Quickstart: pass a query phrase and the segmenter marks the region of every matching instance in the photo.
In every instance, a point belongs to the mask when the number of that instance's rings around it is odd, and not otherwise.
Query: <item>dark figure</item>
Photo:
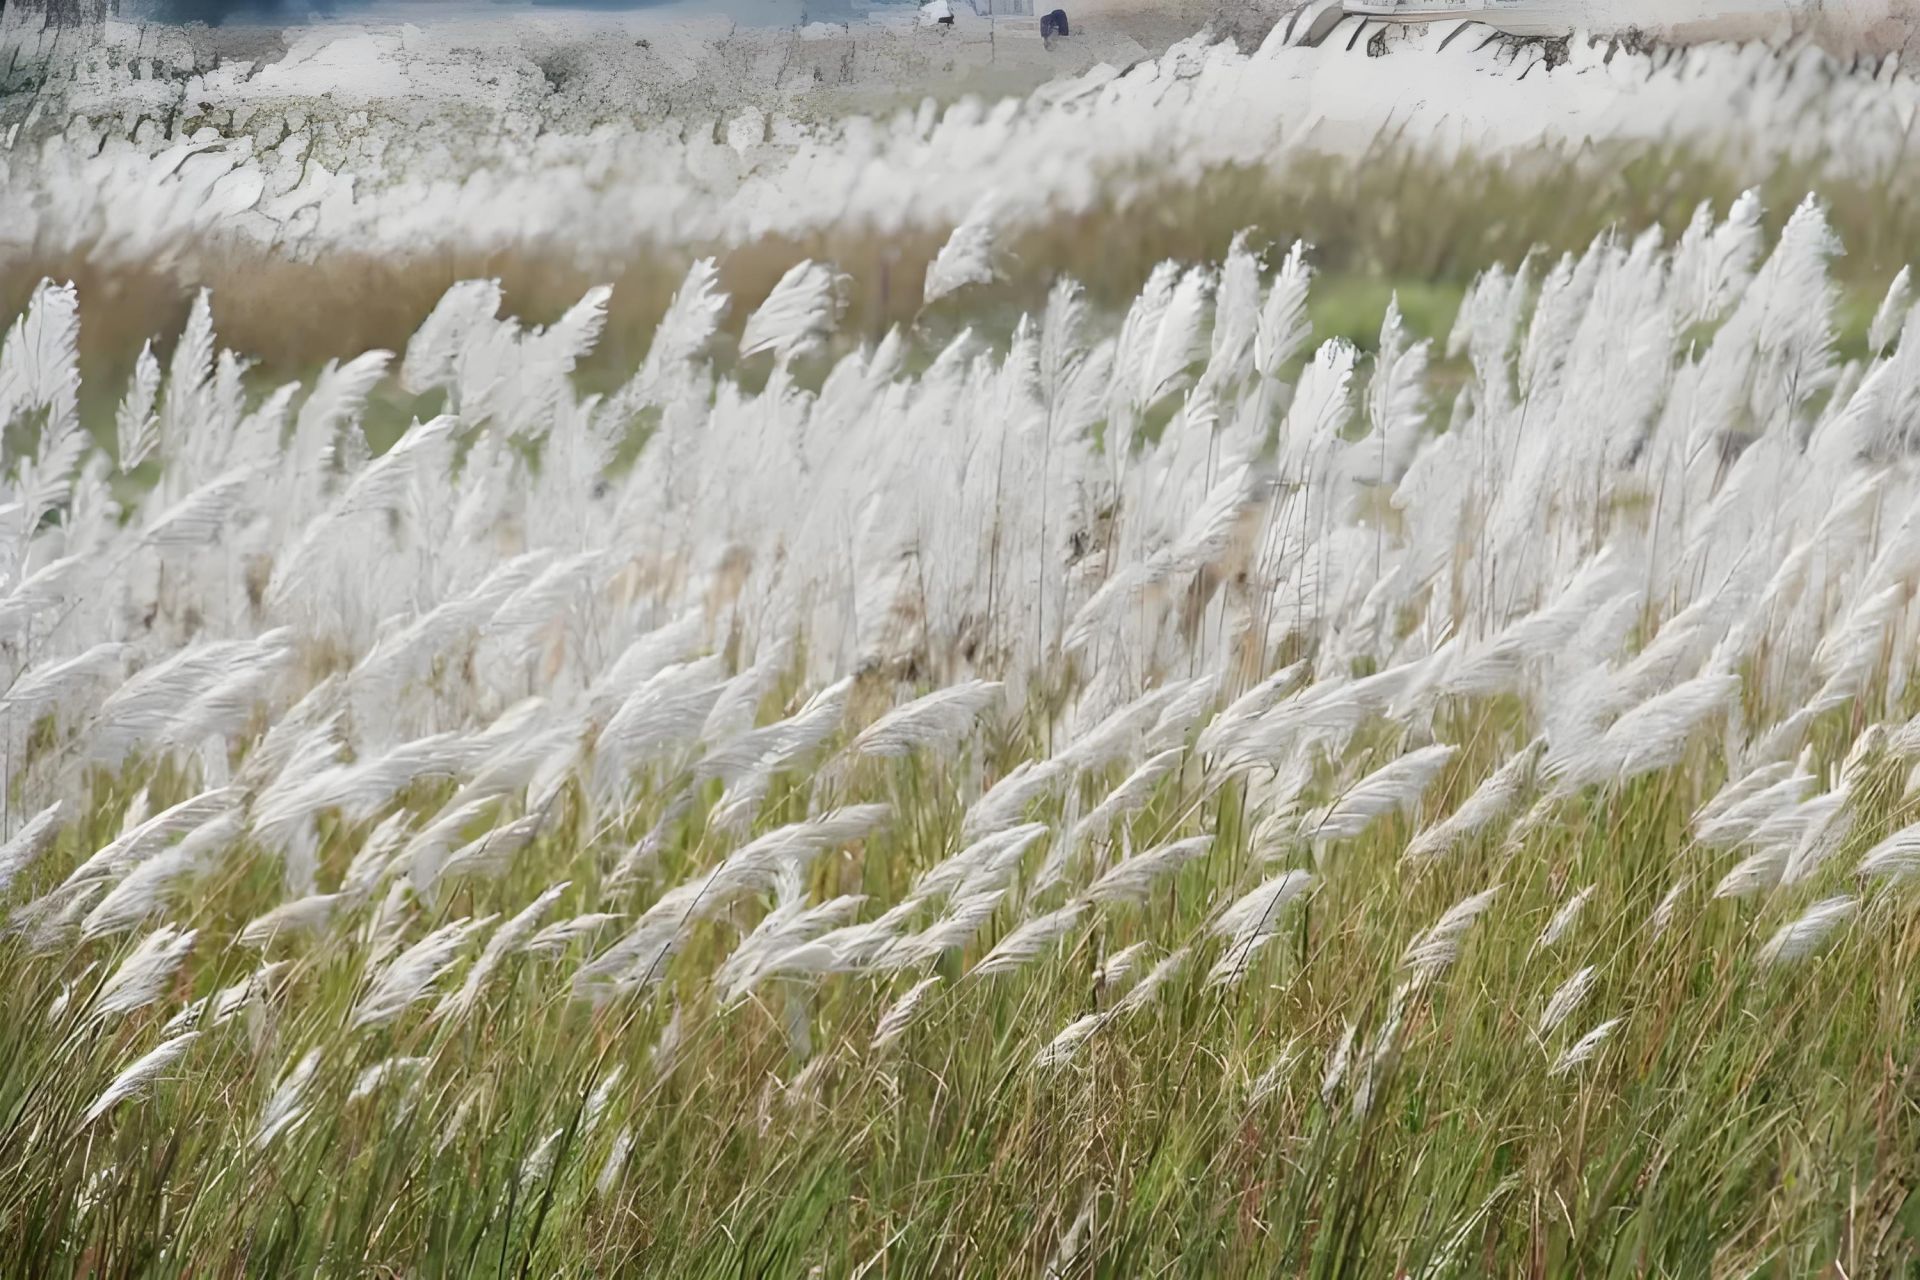
[[[1062,37],[1069,36],[1068,17],[1063,9],[1056,9],[1042,16],[1041,25],[1041,33],[1044,38],[1057,35]]]

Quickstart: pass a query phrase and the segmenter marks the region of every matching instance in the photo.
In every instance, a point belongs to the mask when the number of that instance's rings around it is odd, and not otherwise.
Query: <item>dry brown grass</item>
[[[713,253],[733,304],[727,323],[739,326],[791,266],[808,258],[833,262],[848,275],[843,332],[851,339],[878,337],[889,325],[919,325],[935,339],[967,322],[1036,309],[1058,275],[1079,279],[1099,308],[1122,308],[1157,262],[1215,262],[1242,227],[1268,242],[1310,241],[1325,282],[1321,303],[1339,305],[1341,279],[1352,280],[1363,310],[1379,311],[1390,289],[1454,294],[1489,262],[1515,263],[1536,247],[1554,253],[1581,249],[1608,226],[1632,234],[1655,224],[1676,235],[1703,199],[1725,207],[1750,181],[1692,156],[1646,151],[1635,155],[1442,166],[1414,157],[1382,153],[1359,163],[1305,159],[1281,168],[1221,168],[1196,184],[1115,183],[1140,194],[1028,225],[1007,238],[1008,278],[922,310],[922,280],[948,229],[942,226],[880,236],[852,226],[728,246],[635,244],[617,252],[584,253],[575,245],[533,240],[508,250],[474,251],[451,246],[403,255],[332,253],[316,261],[295,260],[231,241],[183,244],[162,259],[136,265],[96,251],[22,256],[0,263],[0,317],[16,314],[40,278],[73,279],[84,297],[82,370],[90,406],[111,402],[146,338],[170,345],[198,287],[210,287],[221,340],[259,362],[263,376],[295,376],[326,360],[376,348],[399,350],[449,284],[478,276],[501,279],[510,311],[531,323],[549,322],[596,282],[613,285],[606,337],[581,376],[591,383],[615,379],[638,365],[658,319],[691,260]],[[1920,239],[1920,207],[1912,178],[1836,182],[1784,167],[1759,179],[1774,231],[1810,188],[1824,196],[1851,255],[1838,264],[1846,317],[1863,327],[1881,288]],[[1355,316],[1335,330],[1364,334],[1367,317]]]

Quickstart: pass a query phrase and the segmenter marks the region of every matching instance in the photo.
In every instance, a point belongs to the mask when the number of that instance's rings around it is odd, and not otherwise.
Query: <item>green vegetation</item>
[[[126,941],[37,955],[21,936],[0,945],[7,1036],[0,1046],[0,1228],[11,1274],[797,1275],[1041,1274],[1288,1274],[1887,1275],[1920,1258],[1914,968],[1920,921],[1910,894],[1884,897],[1824,956],[1770,970],[1755,963],[1758,945],[1793,913],[1708,895],[1726,857],[1689,845],[1686,818],[1719,782],[1720,762],[1700,751],[1682,768],[1565,802],[1513,852],[1483,839],[1426,868],[1400,860],[1410,828],[1398,818],[1329,853],[1327,874],[1237,986],[1208,987],[1210,907],[1307,853],[1246,832],[1237,785],[1208,792],[1194,775],[1169,779],[1132,826],[1135,847],[1181,833],[1215,832],[1215,849],[1136,907],[1108,910],[1018,973],[978,978],[950,954],[921,1017],[892,1048],[871,1049],[876,1019],[912,979],[829,978],[813,997],[773,981],[733,1008],[717,1008],[705,979],[755,913],[700,928],[659,993],[595,1008],[569,999],[565,958],[512,958],[469,1019],[435,1025],[420,1010],[363,1032],[347,1025],[368,943],[354,930],[268,948],[287,967],[237,1019],[203,1032],[150,1095],[86,1124],[85,1109],[181,1004],[247,978],[257,955],[226,940],[280,894],[273,865],[235,854],[175,914],[204,937],[160,1010],[99,1022],[83,1012]],[[863,764],[841,796],[895,806],[882,833],[816,865],[813,888],[898,901],[909,879],[953,848],[959,763]],[[526,851],[499,882],[463,882],[420,925],[513,910],[561,878],[603,910],[644,908],[658,889],[711,864],[720,844],[696,816],[674,839],[651,884],[605,893],[598,882],[623,847],[569,822]],[[1137,940],[1150,945],[1135,974],[1183,944],[1196,950],[1152,1004],[1100,1028],[1066,1067],[1036,1068],[1033,1055],[1062,1026],[1117,999],[1095,979],[1100,963]],[[1408,942],[1466,894],[1498,882],[1499,896],[1465,935],[1458,960],[1392,1013]],[[1426,801],[1445,812],[1497,761],[1511,713],[1493,704],[1451,710],[1464,750]],[[1864,790],[1852,853],[1917,814],[1889,760]],[[111,837],[137,775],[97,785],[94,808],[43,870],[63,875],[81,849]],[[310,1045],[322,1053],[295,1128],[255,1141],[275,1083]],[[1551,993],[1586,964],[1598,975],[1579,1011],[1545,1039],[1533,1030]],[[1584,1031],[1623,1019],[1590,1063],[1556,1077],[1554,1063]],[[813,1059],[791,1057],[785,1001],[813,999]],[[1551,947],[1538,941],[1555,912],[1586,885],[1592,898]],[[395,1058],[420,1061],[351,1101],[363,1071]],[[324,860],[337,873],[364,832],[334,830]],[[1329,1086],[1329,1054],[1349,1028],[1354,1050],[1343,1080]],[[614,1144],[631,1139],[624,1167],[597,1190]],[[1685,883],[1664,931],[1649,922],[1672,887]],[[798,789],[761,826],[799,816]],[[601,1113],[588,1100],[620,1072]]]

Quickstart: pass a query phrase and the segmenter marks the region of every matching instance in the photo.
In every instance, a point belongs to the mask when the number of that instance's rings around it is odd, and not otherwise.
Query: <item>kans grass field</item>
[[[1418,147],[1226,164],[1109,203],[862,232],[857,222],[731,240],[710,225],[594,259],[547,236],[478,245],[456,219],[413,253],[185,237],[152,254],[44,227],[6,253],[1,533],[0,1270],[18,1276],[1875,1276],[1920,1266],[1920,600],[1920,312],[1905,267],[1920,221],[1900,167],[1737,146],[1726,147],[1638,142],[1438,158]],[[127,207],[161,188],[56,190],[70,156],[26,127],[9,152],[14,208]],[[1807,52],[1764,63],[1759,93],[1806,65],[1879,119],[1911,119],[1900,74]],[[1534,55],[1470,74],[1510,84]]]

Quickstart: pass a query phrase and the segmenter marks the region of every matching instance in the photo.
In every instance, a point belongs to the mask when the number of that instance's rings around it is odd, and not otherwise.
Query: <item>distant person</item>
[[[1063,9],[1056,9],[1042,16],[1041,25],[1041,33],[1044,38],[1055,36],[1065,37],[1069,35],[1069,28],[1067,15]]]

